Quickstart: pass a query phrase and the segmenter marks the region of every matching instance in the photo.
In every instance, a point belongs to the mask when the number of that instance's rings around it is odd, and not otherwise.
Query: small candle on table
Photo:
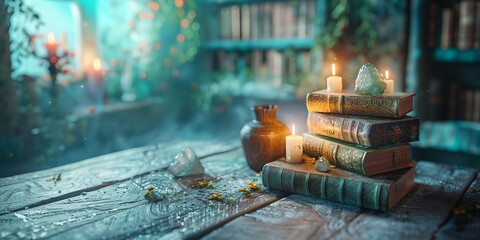
[[[100,59],[97,58],[93,60],[92,66],[87,72],[87,80],[89,87],[90,96],[95,103],[102,103],[106,98],[106,90],[104,82],[104,77],[106,73],[105,69],[102,68]]]
[[[301,136],[295,135],[295,126],[293,123],[292,128],[292,135],[286,136],[286,161],[290,163],[299,163],[302,161],[303,149],[303,145],[302,147],[303,141],[303,137]]]
[[[394,92],[394,83],[392,79],[389,79],[389,74],[388,69],[385,73],[385,78],[386,88],[384,92],[386,94],[393,94]]]
[[[48,55],[49,57],[56,56],[56,53],[59,46],[59,43],[55,42],[55,38],[54,34],[50,32],[48,35],[48,39],[46,44],[45,42],[45,47],[47,50]]]
[[[332,92],[342,92],[343,90],[342,81],[342,77],[338,76],[335,76],[336,73],[335,64],[332,64],[332,76],[329,76],[327,79],[327,91]]]

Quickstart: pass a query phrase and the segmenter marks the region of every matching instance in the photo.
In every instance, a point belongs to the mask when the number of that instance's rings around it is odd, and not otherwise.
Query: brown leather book
[[[368,148],[326,137],[314,134],[304,133],[303,150],[305,154],[311,157],[316,158],[323,156],[332,164],[337,166],[337,167],[368,176],[383,173],[408,167],[411,163],[410,154],[410,144],[404,144],[380,148]]]
[[[306,98],[306,103],[308,111],[313,112],[334,113],[382,117],[395,118],[399,118],[405,115],[409,112],[413,110],[413,93],[395,93],[376,96],[368,95],[360,95],[353,92],[344,90],[342,93],[332,93],[325,90],[320,90],[308,94]]]
[[[310,161],[305,161],[300,164],[294,164],[288,163],[281,159],[281,160],[268,163],[263,167],[262,174],[262,179],[263,185],[269,188],[291,193],[301,194],[306,196],[315,197],[332,201],[376,210],[386,211],[391,209],[414,187],[415,169],[415,165],[411,164],[408,168],[372,177],[368,177],[337,168],[331,169],[329,173],[319,172],[315,170],[314,162]]]
[[[373,117],[333,114],[329,114],[309,112],[307,120],[308,132],[317,134],[368,147],[377,147],[417,141],[419,140],[419,130],[420,118],[406,116],[399,119],[393,119]]]

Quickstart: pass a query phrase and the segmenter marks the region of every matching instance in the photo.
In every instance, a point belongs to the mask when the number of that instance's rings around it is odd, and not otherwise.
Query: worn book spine
[[[468,49],[473,47],[474,35],[475,11],[475,1],[471,0],[464,0],[459,2],[459,20],[458,43],[458,48],[463,49]]]
[[[262,171],[262,179],[263,185],[269,188],[291,193],[301,194],[306,196],[315,197],[341,203],[367,208],[376,210],[387,211],[389,207],[389,189],[387,184],[357,181],[352,179],[347,179],[324,175],[320,175],[297,171],[289,169],[277,167],[273,167],[267,164]]]
[[[304,134],[303,150],[306,155],[316,158],[323,156],[332,164],[333,164],[340,168],[364,175],[372,175],[367,173],[367,169],[365,167],[365,161],[367,157],[368,150],[346,144],[339,143],[316,136],[313,136],[308,134]],[[399,147],[391,150],[392,170],[398,169],[403,166],[407,166],[411,161],[409,155],[409,147]],[[380,149],[376,150],[380,152]],[[374,149],[369,151],[375,151]]]
[[[364,119],[344,117],[339,115],[310,112],[307,119],[307,124],[309,132],[322,135],[357,144],[369,147],[375,147],[410,142],[419,140],[419,118],[410,118],[407,120],[392,120],[389,122],[375,123]]]
[[[379,97],[363,95],[359,95],[351,96],[353,95],[333,94],[313,92],[307,95],[306,103],[308,111],[313,112],[334,113],[358,115],[362,115],[384,117],[397,118],[401,117],[399,111],[399,105],[400,101],[399,98],[389,97]]]
[[[440,47],[446,49],[452,47],[453,31],[453,11],[454,10],[446,8],[448,9],[443,9],[442,14],[442,21],[441,36]]]

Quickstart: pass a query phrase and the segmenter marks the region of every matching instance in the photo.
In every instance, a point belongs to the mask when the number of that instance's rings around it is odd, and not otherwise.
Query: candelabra
[[[36,57],[43,60],[48,64],[48,71],[50,75],[51,79],[51,85],[50,94],[53,102],[55,102],[57,95],[57,77],[59,73],[65,74],[69,72],[66,66],[70,62],[70,58],[74,56],[74,51],[69,51],[66,42],[63,43],[63,48],[60,54],[58,50],[60,46],[60,43],[56,42],[53,33],[50,33],[49,32],[47,42],[43,44],[47,52],[48,53],[44,56],[39,55],[36,51],[35,44],[35,35],[30,40],[32,48],[31,49],[31,54]],[[45,64],[42,60],[41,64]]]

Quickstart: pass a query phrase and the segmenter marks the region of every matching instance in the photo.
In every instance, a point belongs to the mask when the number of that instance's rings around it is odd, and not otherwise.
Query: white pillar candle
[[[385,77],[386,89],[385,88],[384,94],[393,94],[394,92],[394,83],[392,79],[387,79],[389,78],[389,74],[388,69],[385,73]]]
[[[329,76],[327,79],[327,91],[332,92],[342,92],[343,90],[342,81],[342,77],[338,76],[335,76],[335,64],[332,64],[332,76]]]
[[[292,135],[286,136],[286,161],[290,163],[299,163],[302,161],[303,149],[303,145],[302,147],[303,141],[303,137],[301,136],[295,135],[295,126],[293,123],[292,128]]]

